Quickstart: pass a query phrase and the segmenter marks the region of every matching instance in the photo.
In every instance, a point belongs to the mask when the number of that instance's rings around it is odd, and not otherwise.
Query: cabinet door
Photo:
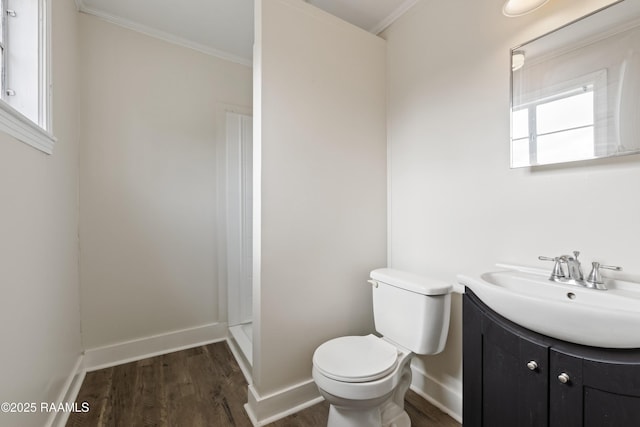
[[[520,337],[519,340],[519,362],[517,367],[519,375],[519,386],[520,400],[518,404],[518,426],[539,427],[548,426],[548,381],[549,377],[548,346]],[[536,369],[530,369],[533,367],[532,362],[536,365]]]
[[[590,349],[589,353],[602,360],[595,360],[567,354],[553,347],[550,352],[550,427],[623,427],[640,426],[640,363],[637,358],[637,349],[628,352],[618,351]],[[561,382],[559,376],[565,374],[566,383]]]
[[[524,338],[501,319],[489,315],[478,307],[470,296],[465,295],[463,306],[464,338],[463,377],[463,419],[465,427],[483,426],[538,427],[547,426],[548,414],[548,350],[547,346]]]
[[[631,361],[611,361],[603,362],[584,359],[583,364],[584,410],[584,427],[593,427],[640,426],[640,364],[639,360]]]
[[[488,317],[483,324],[483,426],[546,427],[548,418],[548,402],[547,398],[548,382],[548,348],[535,342],[524,338]]]
[[[571,356],[553,348],[550,351],[549,407],[550,415],[549,427],[583,427],[583,394],[582,359]]]
[[[519,384],[520,374],[519,342],[517,336],[502,327],[489,319],[485,318],[483,323],[482,372],[482,394],[483,426],[518,426],[518,409],[522,390]]]

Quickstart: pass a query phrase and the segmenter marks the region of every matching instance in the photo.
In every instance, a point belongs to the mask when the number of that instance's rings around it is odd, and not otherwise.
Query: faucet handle
[[[614,266],[606,265],[599,264],[600,269],[601,268],[610,269],[608,270],[622,271],[622,267],[618,266]]]
[[[622,271],[622,267],[617,266],[603,265],[598,262],[592,262],[592,269],[587,279],[587,283],[599,289],[607,289],[602,286],[597,285],[603,285],[604,281],[600,273],[601,268],[618,271]]]
[[[575,260],[578,260],[579,254],[580,256],[580,251],[573,251],[574,256]]]
[[[544,261],[553,261],[554,263],[550,279],[557,278],[562,278],[566,277],[562,268],[561,263],[563,261],[561,257],[551,257],[539,256],[538,259]]]

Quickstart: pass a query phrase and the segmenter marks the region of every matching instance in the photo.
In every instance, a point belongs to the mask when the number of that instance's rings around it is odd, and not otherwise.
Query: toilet
[[[321,394],[330,405],[328,427],[409,427],[411,423],[404,407],[404,396],[411,383],[411,360],[414,354],[426,355],[440,353],[445,346],[450,316],[450,296],[452,285],[399,270],[385,268],[373,270],[370,274],[373,296],[373,308],[375,328],[379,335],[348,336],[332,339],[320,345],[314,352],[312,376]]]

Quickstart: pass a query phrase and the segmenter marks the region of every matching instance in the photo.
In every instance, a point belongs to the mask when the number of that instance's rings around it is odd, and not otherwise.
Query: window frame
[[[0,99],[0,131],[4,132],[20,141],[33,147],[47,154],[52,154],[56,139],[51,131],[52,127],[52,81],[51,58],[51,6],[49,0],[38,0],[38,20],[38,79],[39,83],[38,92],[38,109],[39,123],[34,122],[2,99]],[[11,48],[6,46],[5,51]],[[3,16],[7,13],[3,11]]]

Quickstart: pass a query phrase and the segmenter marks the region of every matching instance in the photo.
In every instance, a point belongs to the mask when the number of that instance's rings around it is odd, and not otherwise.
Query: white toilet
[[[411,423],[404,409],[404,396],[411,383],[410,362],[414,354],[435,354],[443,351],[449,327],[451,285],[394,269],[378,269],[371,272],[369,281],[373,286],[373,307],[375,328],[382,338],[373,335],[340,337],[323,343],[314,351],[312,376],[321,394],[330,404],[328,427],[409,427]]]

